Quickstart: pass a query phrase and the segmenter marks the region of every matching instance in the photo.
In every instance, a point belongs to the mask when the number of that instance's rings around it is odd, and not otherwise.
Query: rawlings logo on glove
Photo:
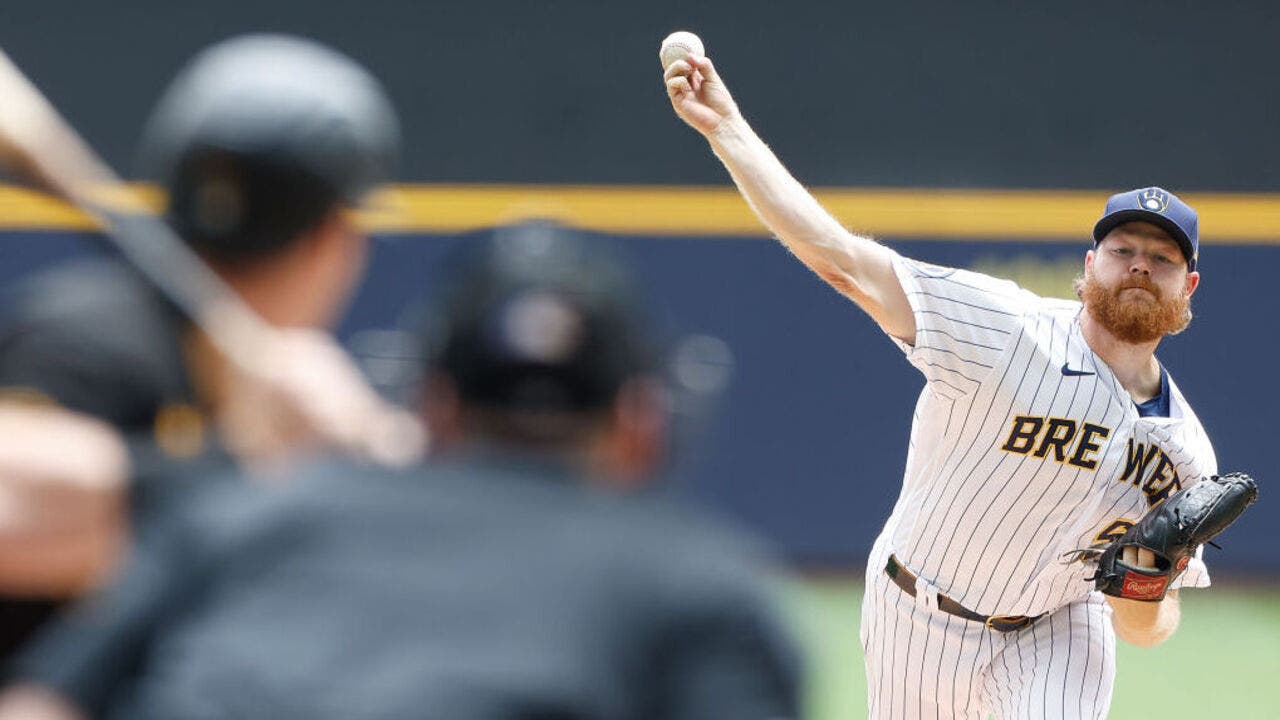
[[[1099,591],[1112,596],[1141,601],[1158,601],[1163,599],[1171,583],[1185,570],[1198,547],[1211,540],[1232,524],[1257,497],[1256,482],[1244,472],[1231,474],[1207,478],[1177,493],[1150,511],[1121,537],[1103,546],[1073,553],[1076,559],[1097,561],[1098,569],[1092,580]]]

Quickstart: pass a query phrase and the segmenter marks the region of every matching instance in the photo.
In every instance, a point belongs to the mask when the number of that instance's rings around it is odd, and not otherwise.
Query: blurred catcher
[[[7,314],[0,323],[0,385],[7,389],[2,419],[18,426],[26,416],[64,444],[54,452],[101,456],[100,468],[125,468],[111,479],[94,469],[91,492],[52,457],[47,465],[9,434],[0,443],[8,470],[0,480],[0,491],[17,510],[0,519],[0,589],[14,597],[0,605],[0,654],[9,652],[62,598],[98,581],[109,570],[124,537],[126,499],[134,521],[162,510],[171,495],[180,499],[186,484],[171,479],[153,483],[167,459],[201,457],[207,465],[237,460],[259,466],[275,465],[310,447],[362,451],[381,421],[395,414],[367,385],[349,358],[326,331],[339,317],[363,270],[367,241],[348,212],[388,174],[398,151],[398,123],[377,80],[348,58],[309,41],[265,34],[228,40],[201,53],[171,84],[148,122],[142,143],[144,167],[168,190],[167,220],[182,239],[265,324],[251,369],[228,359],[179,304],[119,257],[74,260],[29,281],[5,304]],[[88,434],[94,442],[71,442]]]
[[[774,613],[766,579],[774,567],[751,540],[643,489],[662,460],[666,414],[663,386],[654,376],[656,354],[627,275],[599,246],[564,228],[534,224],[500,229],[456,255],[429,333],[427,413],[441,444],[442,461],[406,472],[334,460],[310,467],[284,488],[231,483],[216,486],[144,542],[119,583],[32,643],[17,668],[24,685],[0,699],[0,718],[150,717],[333,718],[598,718],[648,720],[711,718],[759,719],[795,717],[798,693],[791,649]]]

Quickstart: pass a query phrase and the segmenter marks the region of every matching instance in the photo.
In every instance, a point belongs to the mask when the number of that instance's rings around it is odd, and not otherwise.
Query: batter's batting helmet
[[[143,171],[159,179],[170,193],[168,219],[180,235],[197,250],[213,259],[238,260],[264,255],[286,245],[341,204],[357,204],[368,191],[387,178],[399,148],[399,129],[394,110],[378,82],[354,61],[317,43],[284,35],[252,35],[224,41],[202,52],[177,76],[159,102],[143,135],[142,152]]]

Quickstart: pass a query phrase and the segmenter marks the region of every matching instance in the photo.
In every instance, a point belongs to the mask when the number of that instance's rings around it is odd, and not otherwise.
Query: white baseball
[[[684,59],[690,54],[705,55],[704,45],[698,36],[691,32],[685,31],[677,31],[670,34],[662,41],[659,52],[660,61],[664,70],[676,61]]]

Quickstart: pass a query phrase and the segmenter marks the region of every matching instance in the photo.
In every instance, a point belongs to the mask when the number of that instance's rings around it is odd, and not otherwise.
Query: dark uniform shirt
[[[334,463],[262,498],[262,490],[225,483],[167,526],[141,537],[135,561],[118,586],[53,627],[26,651],[18,674],[61,691],[96,717],[169,718],[513,718],[538,719],[787,718],[798,712],[792,651],[776,619],[765,574],[772,568],[745,538],[657,498],[618,497],[586,488],[562,466],[493,459],[401,473]]]
[[[195,399],[182,356],[181,335],[186,323],[177,310],[127,265],[113,258],[76,259],[28,279],[11,292],[0,307],[0,396],[35,397],[102,419],[145,443],[151,438],[158,416],[191,421]],[[0,660],[7,656],[56,610],[58,602],[39,598],[0,598]]]

